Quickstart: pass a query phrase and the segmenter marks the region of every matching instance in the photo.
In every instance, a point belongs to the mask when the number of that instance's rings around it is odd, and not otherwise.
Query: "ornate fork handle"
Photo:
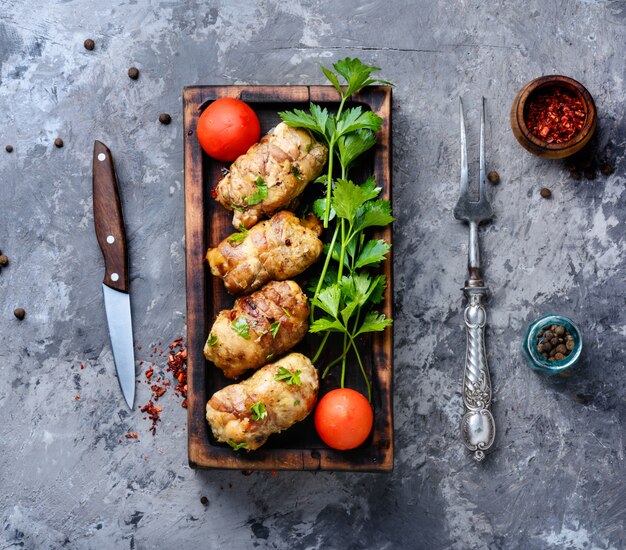
[[[486,312],[482,304],[482,299],[487,293],[487,288],[483,286],[479,287],[465,286],[464,291],[468,301],[464,314],[467,336],[466,355],[463,390],[463,399],[466,412],[462,419],[462,434],[464,443],[469,450],[473,452],[473,456],[476,461],[482,461],[485,456],[485,452],[492,446],[495,435],[495,423],[490,410],[492,391],[484,344],[484,329],[486,322]]]

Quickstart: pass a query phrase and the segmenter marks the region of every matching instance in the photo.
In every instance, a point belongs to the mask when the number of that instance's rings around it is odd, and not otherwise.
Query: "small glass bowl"
[[[577,363],[581,355],[583,344],[582,334],[579,329],[571,319],[560,315],[552,314],[549,314],[537,319],[530,324],[527,330],[523,344],[523,348],[529,360],[531,368],[545,373],[556,374],[561,372],[571,367]],[[569,355],[562,360],[556,361],[549,361],[545,359],[537,349],[537,335],[543,329],[552,325],[563,325],[574,338],[574,348]]]

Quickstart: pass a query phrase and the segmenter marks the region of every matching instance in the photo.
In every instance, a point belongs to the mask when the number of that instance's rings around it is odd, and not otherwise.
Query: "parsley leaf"
[[[262,420],[266,418],[268,413],[265,406],[262,402],[257,402],[249,409],[252,413],[252,419],[256,421]]]
[[[274,380],[279,381],[285,381],[289,385],[295,385],[300,386],[301,382],[300,377],[301,371],[297,370],[293,373],[284,367],[280,366],[277,373],[274,378]]]
[[[352,59],[348,57],[338,61],[333,65],[334,69],[345,79],[348,84],[347,90],[342,95],[349,96],[366,86],[378,83],[390,85],[390,83],[381,79],[370,78],[371,73],[381,70],[378,67],[365,65],[357,58]]]
[[[278,113],[282,120],[289,126],[306,128],[318,134],[324,135],[324,128],[320,129],[315,118],[311,114],[299,109],[295,109],[292,111],[284,111]]]
[[[286,316],[290,318],[292,316],[291,312],[287,309],[285,307],[281,306],[281,310],[285,313]]]
[[[229,244],[235,244],[240,243],[247,237],[248,231],[243,225],[240,225],[239,230],[239,232],[232,235],[228,240]]]
[[[214,347],[218,342],[217,336],[216,336],[211,332],[206,342],[208,346]]]
[[[274,339],[275,338],[276,338],[278,332],[281,324],[280,322],[275,322],[270,325],[270,331]]]
[[[300,171],[296,165],[292,165],[292,172],[297,179],[302,179],[302,175],[301,175]]]
[[[335,284],[320,292],[318,296],[312,299],[312,303],[319,307],[332,316],[336,318],[338,313],[339,304],[341,299],[341,290],[339,286]]]
[[[376,312],[369,312],[366,316],[358,332],[357,331],[357,336],[364,333],[371,332],[383,331],[386,327],[392,325],[392,319],[388,318],[383,314],[379,314]]]
[[[247,205],[252,206],[258,204],[264,200],[267,196],[268,192],[268,188],[263,178],[259,176],[256,181],[257,191],[253,194],[247,197]]]
[[[324,332],[345,332],[345,328],[343,326],[338,320],[328,317],[323,317],[312,322],[309,328],[309,332],[313,333]]]
[[[251,339],[250,338],[249,330],[249,326],[248,322],[246,318],[242,316],[240,316],[231,323],[231,327],[238,335],[247,340]]]
[[[355,230],[360,231],[373,226],[385,226],[392,222],[394,219],[391,213],[391,206],[389,201],[381,199],[374,201],[370,201],[362,205],[359,210],[355,220]]]
[[[360,106],[345,110],[337,123],[337,132],[340,137],[354,131],[365,129],[373,131],[376,131],[380,129],[382,125],[382,119],[377,115],[371,111],[363,111]]]
[[[339,153],[339,158],[341,165],[350,168],[355,163],[356,159],[375,145],[376,139],[374,132],[369,129],[361,129],[341,136],[337,142]]]
[[[233,439],[228,439],[228,443],[232,448],[235,452],[241,449],[247,449],[248,444],[247,443],[247,442],[236,443]]]
[[[372,239],[368,241],[362,249],[360,254],[355,264],[355,268],[358,269],[367,266],[372,266],[376,267],[384,260],[386,255],[389,250],[391,245],[383,240]]]

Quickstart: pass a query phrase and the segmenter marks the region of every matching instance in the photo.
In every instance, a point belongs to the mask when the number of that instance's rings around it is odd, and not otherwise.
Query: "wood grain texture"
[[[128,260],[127,245],[121,201],[111,152],[102,142],[96,141],[94,145],[93,158],[93,196],[94,222],[97,239],[105,261],[105,269],[104,284],[114,289],[127,293],[129,289]]]
[[[231,215],[211,198],[211,190],[221,178],[221,169],[227,166],[211,159],[202,152],[195,135],[196,125],[202,110],[208,103],[220,97],[236,97],[247,101],[258,115],[263,133],[280,121],[277,112],[294,108],[308,108],[308,101],[320,102],[330,109],[338,106],[336,90],[329,86],[302,87],[232,86],[195,86],[185,88],[183,96],[185,171],[186,266],[188,346],[188,445],[190,466],[200,468],[300,470],[390,471],[393,467],[392,369],[393,353],[393,335],[390,329],[363,339],[361,347],[372,351],[364,357],[365,367],[372,379],[373,390],[374,428],[370,437],[359,449],[347,452],[331,450],[322,443],[314,428],[312,416],[281,434],[273,435],[265,446],[254,452],[234,452],[228,447],[215,441],[205,419],[205,404],[214,392],[232,382],[225,379],[217,368],[205,360],[202,349],[212,322],[219,311],[232,306],[233,298],[226,293],[222,281],[212,276],[204,258],[207,248],[215,245],[232,233]],[[381,197],[391,199],[390,153],[391,149],[391,89],[387,87],[371,87],[354,96],[350,103],[371,109],[383,118],[383,125],[377,136],[377,146],[352,175],[356,182],[373,173],[378,185],[382,187]],[[392,261],[391,256],[380,269],[389,279],[382,310],[387,316],[393,316]],[[319,342],[316,336],[310,335],[294,349],[312,357]],[[354,363],[347,374],[346,385],[364,391],[358,368]],[[336,387],[336,381],[328,377],[320,389],[320,395]],[[374,235],[392,241],[391,226]],[[304,288],[310,274],[306,273],[296,279]],[[320,359],[320,363],[330,356],[328,351]],[[312,192],[316,190],[310,186],[305,193]]]

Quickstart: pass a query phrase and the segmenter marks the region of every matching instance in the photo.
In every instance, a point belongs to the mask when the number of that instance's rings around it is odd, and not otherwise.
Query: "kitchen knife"
[[[133,409],[135,390],[135,366],[129,290],[127,245],[121,203],[112,156],[108,147],[99,141],[95,141],[93,156],[93,200],[95,232],[105,261],[105,274],[103,285],[104,302],[114,360],[121,389],[128,406]]]

